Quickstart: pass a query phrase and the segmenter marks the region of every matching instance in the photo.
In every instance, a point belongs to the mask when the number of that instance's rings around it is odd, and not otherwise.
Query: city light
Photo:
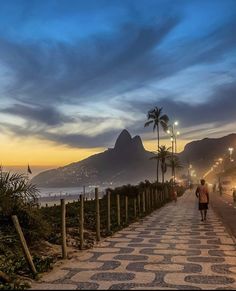
[[[234,148],[230,147],[228,148],[230,155],[230,161],[233,162],[235,160],[232,159],[232,155]]]

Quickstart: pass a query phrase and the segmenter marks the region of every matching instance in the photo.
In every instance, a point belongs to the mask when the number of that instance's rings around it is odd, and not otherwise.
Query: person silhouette
[[[204,179],[201,179],[200,184],[197,188],[195,193],[196,195],[199,200],[199,210],[201,214],[202,221],[206,220],[207,213],[209,201],[209,193],[208,188]]]

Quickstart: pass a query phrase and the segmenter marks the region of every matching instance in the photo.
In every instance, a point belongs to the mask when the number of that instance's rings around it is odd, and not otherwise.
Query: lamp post
[[[175,153],[177,153],[177,136],[181,135],[180,134],[179,130],[178,132],[177,130],[175,137]]]
[[[173,153],[177,153],[177,136],[181,135],[180,134],[180,132],[179,131],[175,132],[175,126],[178,126],[179,122],[177,121],[174,122],[174,123],[168,126],[168,128],[167,133],[171,135],[172,147],[172,151]]]
[[[167,133],[171,135],[172,151],[172,179],[174,183],[175,181],[175,172],[173,163],[174,159],[174,152],[176,155],[177,151],[177,137],[180,133],[179,131],[175,132],[175,126],[178,126],[179,122],[177,121],[174,122],[174,123],[168,126],[168,128]]]
[[[188,178],[189,188],[191,184],[191,176],[190,172],[192,168],[192,164],[189,164],[188,169]]]
[[[174,182],[174,169],[173,165],[174,153],[174,138],[172,135],[171,139],[172,147],[172,178]]]
[[[228,148],[230,155],[230,161],[233,162],[232,155],[234,148],[230,147],[231,148]]]

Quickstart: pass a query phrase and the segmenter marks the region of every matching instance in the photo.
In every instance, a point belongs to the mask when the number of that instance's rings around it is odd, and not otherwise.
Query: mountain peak
[[[127,147],[127,145],[131,144],[132,142],[132,138],[129,132],[127,131],[129,130],[124,129],[120,134],[117,139],[115,145],[114,149],[121,149]]]
[[[132,138],[133,144],[136,149],[141,151],[145,150],[141,139],[140,136],[136,135],[133,139]]]
[[[117,139],[115,145],[114,150],[117,152],[122,153],[122,155],[128,155],[130,156],[138,154],[142,154],[145,150],[141,139],[138,135],[132,138],[128,130],[124,129],[120,134]]]

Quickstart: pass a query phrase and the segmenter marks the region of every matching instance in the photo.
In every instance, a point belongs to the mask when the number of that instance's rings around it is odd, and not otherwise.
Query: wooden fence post
[[[147,211],[149,214],[150,210],[150,194],[149,189],[148,187],[146,191],[147,199]]]
[[[110,191],[108,191],[107,194],[107,231],[110,232],[111,230],[111,202],[110,198],[111,199],[110,195]]]
[[[38,275],[35,267],[29,250],[23,233],[21,227],[19,223],[18,219],[19,218],[15,215],[12,216],[12,220],[14,224],[14,225],[19,237],[23,251],[25,258],[34,276]]]
[[[149,208],[149,214],[151,211],[151,189],[149,186],[148,190],[148,194]]]
[[[166,201],[169,201],[169,194],[167,186],[165,184],[164,189],[164,191],[166,199]]]
[[[156,208],[156,190],[154,187],[153,191],[154,203],[154,211]]]
[[[140,217],[141,209],[141,205],[140,196],[140,192],[138,195],[138,214]]]
[[[119,227],[121,223],[120,218],[120,198],[119,194],[116,195],[117,201],[117,223]]]
[[[80,249],[82,250],[84,246],[84,199],[83,195],[80,195],[80,215],[79,226],[80,242]]]
[[[147,188],[145,188],[145,208],[146,212],[144,213],[148,213],[148,205],[147,192]]]
[[[134,201],[134,216],[136,219],[137,215],[137,199],[135,196]]]
[[[151,212],[152,212],[154,208],[153,199],[153,191],[151,187],[150,190],[150,194],[151,208]]]
[[[62,242],[61,240],[62,246],[62,257],[63,259],[67,259],[67,252],[66,235],[66,208],[65,199],[61,199],[61,230],[62,238],[61,236]]]
[[[96,206],[96,238],[98,242],[101,240],[100,231],[100,210],[99,203],[98,188],[95,188],[95,192]]]
[[[166,198],[169,203],[169,193],[167,187],[163,188],[165,189],[166,197]]]
[[[158,191],[159,190],[155,189],[155,194],[156,206],[156,210],[158,207]]]
[[[125,195],[125,220],[127,224],[128,222],[128,197],[129,196]]]
[[[146,202],[145,197],[145,191],[143,191],[142,194],[142,199],[143,205],[142,205],[143,207],[142,211],[143,209],[143,213],[147,212],[146,211],[146,205],[145,200]]]

